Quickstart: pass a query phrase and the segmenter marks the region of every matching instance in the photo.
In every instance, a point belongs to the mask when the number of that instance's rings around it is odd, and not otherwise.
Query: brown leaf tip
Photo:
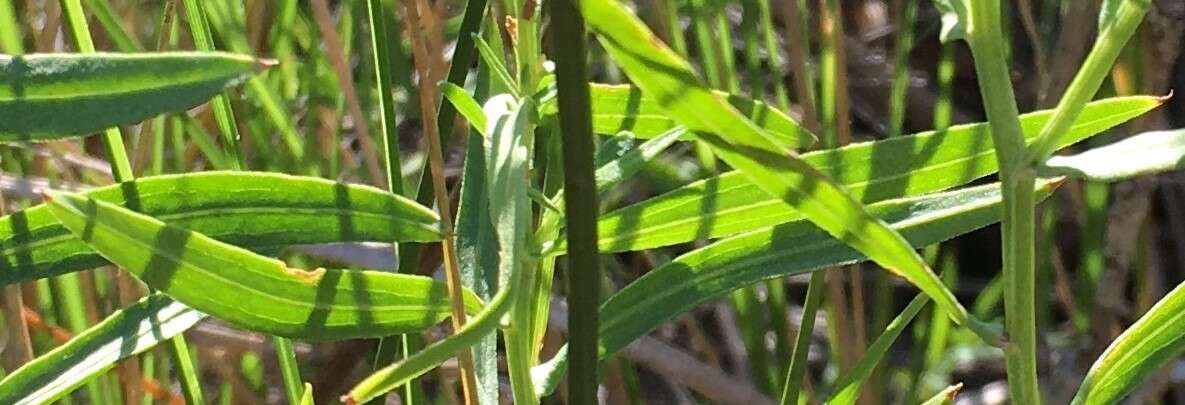
[[[951,387],[951,389],[947,393],[947,399],[952,402],[957,396],[960,392],[963,387],[963,383],[960,382]]]
[[[1157,97],[1157,101],[1162,105],[1166,103],[1172,99],[1174,95],[1174,89],[1169,89],[1169,93],[1163,96]]]
[[[338,399],[345,405],[357,405],[357,401],[351,394],[347,394],[342,396]]]
[[[313,270],[296,269],[287,267],[283,267],[286,273],[294,277],[299,281],[309,284],[312,284],[320,280],[326,271],[324,268],[317,268]]]

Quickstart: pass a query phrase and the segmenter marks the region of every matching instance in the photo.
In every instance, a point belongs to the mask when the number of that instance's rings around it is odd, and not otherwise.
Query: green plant
[[[1106,0],[1095,45],[1055,108],[1020,115],[1012,82],[1001,1],[936,1],[943,14],[943,40],[964,39],[970,47],[988,122],[952,126],[953,47],[942,47],[942,94],[933,131],[905,135],[911,50],[919,4],[896,4],[907,28],[896,37],[886,139],[850,144],[846,63],[840,1],[824,1],[819,95],[804,61],[792,62],[800,121],[785,88],[757,79],[768,64],[780,76],[771,1],[752,0],[733,5],[718,2],[658,0],[643,8],[665,41],[619,0],[468,1],[460,19],[445,19],[429,0],[342,2],[330,2],[248,2],[247,13],[234,2],[183,0],[184,22],[195,51],[165,51],[183,43],[170,0],[152,17],[158,52],[144,53],[139,27],[124,27],[119,2],[63,0],[60,7],[77,53],[17,53],[45,41],[25,38],[13,3],[0,0],[0,58],[0,167],[25,177],[101,185],[105,170],[116,184],[29,196],[43,201],[0,218],[0,284],[44,291],[27,316],[24,303],[0,308],[5,317],[41,316],[76,333],[53,351],[40,341],[13,341],[40,356],[1,364],[0,403],[131,403],[149,390],[116,386],[105,372],[138,355],[145,367],[119,366],[121,382],[178,378],[186,403],[202,403],[204,382],[183,333],[208,317],[273,338],[284,396],[292,404],[311,404],[317,397],[297,350],[312,341],[382,338],[366,378],[348,382],[340,401],[377,403],[397,387],[407,404],[434,400],[418,381],[450,358],[457,358],[461,401],[477,404],[499,403],[499,359],[504,357],[513,403],[539,404],[567,379],[569,401],[594,404],[602,377],[638,380],[610,360],[653,331],[715,299],[731,296],[745,353],[763,357],[749,368],[757,393],[795,404],[804,401],[851,404],[904,373],[887,367],[888,353],[912,323],[928,334],[909,377],[907,402],[952,403],[962,385],[922,381],[954,343],[1004,358],[1015,403],[1042,403],[1036,364],[1040,291],[1037,206],[1074,179],[1111,182],[1183,168],[1185,131],[1156,131],[1066,157],[1052,154],[1153,111],[1166,100],[1152,95],[1093,99],[1150,6],[1147,0]],[[875,309],[871,342],[855,341],[845,369],[813,386],[808,356],[817,308],[843,311],[823,275],[866,260],[879,267],[877,304],[893,303],[890,280],[899,278],[920,291],[894,318],[890,305]],[[1073,403],[1113,403],[1184,348],[1181,286],[1160,300],[1112,344],[1089,371]],[[957,265],[934,246],[999,222],[1002,226],[1003,270],[996,287],[983,287],[974,306],[963,306],[952,282]],[[379,271],[291,246],[357,242],[396,243],[397,273]],[[100,132],[109,167],[46,171],[36,152],[86,154],[69,143]],[[786,276],[811,273],[797,335],[786,329]],[[790,0],[787,53],[807,59],[810,45],[799,26],[805,2]],[[568,341],[553,358],[540,359],[552,319],[566,316]],[[257,360],[247,389],[222,381],[220,400],[247,402],[263,384]],[[618,288],[620,261],[609,254],[634,254],[650,263],[649,271]],[[743,10],[742,57],[733,50],[729,7]],[[870,324],[858,321],[830,327],[833,348]],[[124,53],[96,53],[86,12],[94,12],[102,40]],[[421,336],[448,318],[453,332],[425,345]],[[128,158],[122,129],[139,124],[134,162]],[[464,168],[451,172],[450,144],[465,144]],[[690,11],[694,50],[688,49],[678,12]],[[408,147],[406,128],[422,129],[423,147]],[[994,323],[995,290],[1003,297],[1003,328]],[[622,194],[637,184],[655,185],[662,193]],[[166,342],[173,375],[152,349]],[[595,84],[590,76],[627,78],[629,84]],[[437,377],[436,392],[456,393],[452,380]],[[111,282],[95,270],[110,265],[123,269]],[[556,293],[568,297],[568,307],[553,306]],[[428,277],[437,265],[439,259],[445,280]]]

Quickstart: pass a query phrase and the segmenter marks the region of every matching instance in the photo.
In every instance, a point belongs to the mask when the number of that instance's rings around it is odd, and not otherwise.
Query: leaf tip
[[[256,60],[257,65],[260,70],[265,70],[279,65],[279,61],[277,59],[269,58],[261,58]]]
[[[353,396],[352,394],[347,394],[342,396],[338,399],[345,405],[357,405],[357,401]]]
[[[962,389],[963,387],[963,382],[959,382],[951,386],[946,395],[948,401],[954,401]]]
[[[1156,99],[1159,105],[1164,105],[1174,97],[1174,94],[1175,90],[1173,89],[1169,89],[1169,91],[1166,95],[1162,96],[1156,97]]]

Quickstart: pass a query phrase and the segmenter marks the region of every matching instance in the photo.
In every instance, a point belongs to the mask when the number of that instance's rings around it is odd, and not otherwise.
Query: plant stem
[[[1040,164],[1056,150],[1057,140],[1067,132],[1084,107],[1094,96],[1111,70],[1120,53],[1141,23],[1148,9],[1150,0],[1126,0],[1121,4],[1113,21],[1105,25],[1089,54],[1058,104],[1051,118],[1042,129],[1027,156],[1027,164]]]
[[[971,48],[986,111],[992,131],[1000,173],[1004,210],[1002,218],[1004,292],[1006,328],[1010,341],[1005,349],[1010,395],[1015,403],[1040,404],[1036,362],[1035,275],[1035,253],[1034,194],[1035,171],[1024,163],[1025,146],[1003,46],[1005,39],[1000,29],[1000,4],[998,0],[971,1],[970,13],[971,20],[967,28],[967,37]]]
[[[229,100],[224,93],[217,96],[210,102],[223,142],[223,149],[225,154],[233,158],[228,160],[233,170],[242,170],[242,159],[238,146],[239,134],[236,121]],[[211,51],[215,49],[203,2],[199,0],[185,0],[184,4],[191,34],[196,49],[204,51]]]
[[[572,2],[560,0],[549,1],[554,40],[553,54],[556,64],[556,71],[564,169],[565,211],[568,244],[567,267],[568,271],[569,345],[568,357],[571,366],[568,378],[569,401],[574,404],[591,405],[597,403],[598,316],[601,275],[597,242],[597,216],[599,202],[595,185],[593,158],[594,151],[588,78],[586,70],[585,27],[583,18]]]
[[[455,331],[462,331],[466,321],[466,315],[464,310],[461,281],[457,261],[452,213],[445,180],[443,152],[435,114],[428,107],[437,105],[436,97],[437,87],[430,79],[429,64],[426,45],[421,41],[412,40],[414,62],[419,75],[419,95],[421,106],[433,192],[440,218],[443,237],[441,242],[442,258],[452,305],[452,324]],[[464,399],[468,405],[477,403],[474,363],[471,350],[462,350],[458,355]],[[419,15],[412,0],[404,0],[403,4],[408,28],[414,32],[419,28]],[[422,10],[430,10],[421,0],[420,5]]]
[[[826,271],[819,270],[811,273],[802,313],[802,316],[795,343],[789,369],[784,382],[780,403],[784,405],[799,404],[799,395],[806,367],[808,353],[818,308],[822,302]]]
[[[279,365],[286,394],[290,405],[299,405],[302,396],[303,386],[295,353],[291,340],[274,336],[274,343],[279,361]]]

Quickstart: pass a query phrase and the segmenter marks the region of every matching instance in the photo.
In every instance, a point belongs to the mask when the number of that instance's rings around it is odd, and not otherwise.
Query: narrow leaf
[[[317,178],[253,172],[204,172],[198,173],[140,178],[135,181],[93,189],[84,193],[89,197],[123,206],[228,243],[259,251],[273,251],[288,245],[338,242],[389,241],[434,241],[440,239],[438,219],[435,213],[407,199],[367,186],[339,183]],[[37,206],[0,218],[0,285],[26,281],[102,266],[108,262],[63,227],[45,206]]]
[[[906,279],[927,294],[955,321],[969,327],[989,343],[997,343],[999,333],[973,319],[912,248],[904,238],[871,214],[840,186],[789,150],[779,146],[744,116],[707,88],[688,63],[663,44],[637,17],[616,0],[586,0],[580,2],[582,13],[604,47],[643,91],[653,96],[672,117],[692,131],[729,165],[736,168],[768,194],[779,198],[832,235],[867,255],[881,267]]]
[[[286,337],[316,340],[378,337],[425,329],[448,317],[450,310],[447,287],[431,278],[371,271],[307,270],[288,268],[284,263],[215,240],[209,237],[106,202],[67,193],[55,193],[47,197],[51,212],[72,232],[105,257],[134,274],[148,285],[191,307],[246,329]],[[482,305],[470,291],[465,302],[467,310],[475,312]]]
[[[875,339],[858,362],[849,370],[837,380],[835,394],[825,404],[850,405],[856,403],[862,386],[887,353],[890,347],[912,320],[924,307],[928,300],[925,296],[918,294],[901,313],[890,322],[883,333]]]
[[[998,168],[989,127],[986,123],[954,126],[943,132],[930,131],[904,137],[850,145],[840,148],[807,153],[802,159],[844,186],[855,199],[867,203],[939,191],[965,184],[996,172]],[[733,171],[692,183],[663,195],[601,215],[599,225],[601,251],[612,252],[638,250],[688,242],[703,238],[717,238],[765,226],[801,219],[802,214],[764,192],[740,172]],[[1141,96],[1108,99],[1090,103],[1057,147],[1063,147],[1087,138],[1127,121],[1161,105],[1163,101],[1156,97]],[[1048,110],[1021,116],[1021,124],[1029,140],[1033,141],[1052,113]]]
[[[1072,403],[1077,405],[1117,403],[1149,375],[1185,352],[1185,283],[1181,283],[1162,298],[1116,339],[1111,344],[1090,368]]]
[[[1068,156],[1053,156],[1040,168],[1043,174],[1072,176],[1100,182],[1113,182],[1173,170],[1185,169],[1185,128],[1176,130],[1147,132],[1125,139],[1106,146],[1095,148],[1079,154]]]
[[[601,357],[605,358],[667,321],[703,303],[737,289],[763,280],[855,263],[867,258],[806,221],[797,221],[731,237],[680,256],[671,262],[653,270],[616,293],[601,306]],[[944,241],[999,221],[1001,202],[999,183],[919,197],[885,201],[870,205],[869,211],[889,223],[916,248]],[[559,380],[554,374],[562,372],[565,366],[561,351],[556,358],[533,371],[537,383]],[[1060,184],[1060,180],[1043,180],[1038,183],[1038,198],[1045,198]],[[554,386],[537,386],[537,391],[549,392]]]
[[[132,124],[161,113],[182,110],[201,104],[226,88],[236,84],[264,66],[260,61],[247,56],[210,52],[170,52],[142,54],[34,54],[14,56],[0,55],[0,141],[21,141],[57,139],[70,135],[83,135],[119,125]]]
[[[455,84],[448,82],[441,82],[440,87],[443,95],[470,124],[474,128],[482,135],[486,136],[487,119],[480,105],[461,87]]]
[[[111,368],[119,361],[145,351],[181,333],[203,319],[205,315],[172,300],[161,294],[152,294],[129,306],[112,314],[96,325],[79,334],[66,343],[22,366],[0,381],[0,404],[46,404],[64,396],[94,377]]]

